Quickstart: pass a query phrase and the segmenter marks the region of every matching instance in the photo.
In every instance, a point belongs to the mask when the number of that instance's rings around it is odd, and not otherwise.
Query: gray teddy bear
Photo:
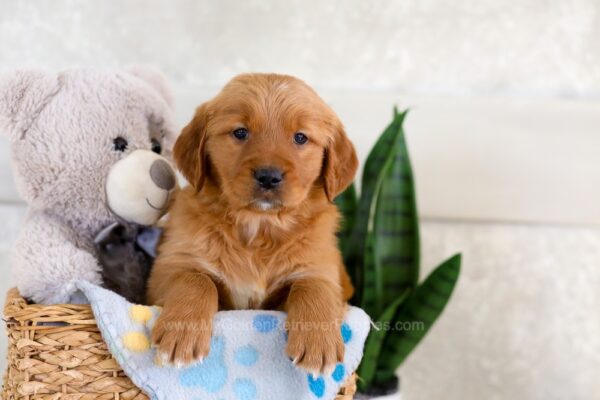
[[[83,301],[74,285],[81,278],[99,285],[105,283],[107,287],[128,289],[119,274],[119,262],[101,266],[100,259],[112,258],[99,253],[99,244],[116,235],[117,240],[123,240],[138,232],[138,226],[153,225],[164,213],[176,184],[175,173],[168,161],[176,137],[171,98],[164,77],[153,68],[139,66],[121,71],[108,71],[89,69],[75,69],[56,74],[37,71],[19,71],[0,78],[0,132],[10,139],[14,174],[18,191],[29,207],[22,230],[15,245],[12,267],[17,286],[23,296],[38,303],[51,304]],[[124,227],[119,234],[118,223]]]

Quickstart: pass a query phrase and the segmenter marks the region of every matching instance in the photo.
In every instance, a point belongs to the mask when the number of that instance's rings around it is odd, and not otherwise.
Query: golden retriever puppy
[[[178,365],[185,365],[206,356],[209,351],[212,319],[217,310],[244,309],[279,309],[287,311],[288,336],[287,353],[295,363],[314,373],[327,371],[343,358],[344,348],[340,331],[346,300],[350,298],[353,290],[337,246],[338,211],[331,201],[353,181],[357,166],[355,151],[335,113],[307,84],[293,77],[273,74],[245,74],[235,78],[214,98],[198,108],[193,119],[183,130],[174,147],[174,157],[178,167],[190,183],[174,200],[149,283],[148,298],[151,304],[162,305],[164,309],[152,332],[152,341],[165,361]]]

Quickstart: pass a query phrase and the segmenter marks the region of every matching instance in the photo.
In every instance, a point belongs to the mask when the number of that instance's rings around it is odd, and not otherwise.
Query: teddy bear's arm
[[[92,249],[86,250],[87,244],[85,239],[76,237],[72,229],[57,219],[40,212],[31,212],[26,218],[20,235],[15,246],[12,269],[17,286],[23,296],[36,302],[44,304],[67,303],[81,298],[74,283],[81,278],[96,284],[101,284],[100,267]]]

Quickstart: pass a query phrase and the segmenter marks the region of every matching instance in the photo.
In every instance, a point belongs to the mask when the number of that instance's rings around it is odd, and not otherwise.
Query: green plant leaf
[[[376,308],[378,297],[379,286],[375,266],[375,253],[374,251],[375,239],[372,231],[368,231],[365,240],[362,277],[363,281],[362,294],[360,305],[361,308],[371,316],[377,315]]]
[[[435,269],[423,283],[410,296],[406,301],[405,305],[399,309],[394,319],[395,323],[411,323],[412,329],[391,330],[384,340],[383,349],[379,358],[376,375],[373,384],[381,385],[393,378],[396,370],[410,353],[425,336],[445,307],[454,289],[460,273],[461,257],[460,253],[448,259]]]
[[[415,196],[415,190],[412,170],[402,126],[400,126],[398,134],[393,145],[393,153],[386,164],[376,200],[376,205],[373,220],[375,263],[375,278],[377,293],[375,309],[378,315],[387,304],[395,299],[398,294],[409,288],[414,288],[418,281],[419,275],[419,227]]]
[[[355,186],[353,183],[342,193],[336,197],[334,201],[341,215],[340,228],[338,232],[339,247],[343,255],[347,252],[347,248],[355,218],[357,207],[357,196]]]
[[[377,328],[373,328],[370,333],[365,344],[363,359],[357,371],[358,375],[361,379],[359,381],[359,387],[361,391],[366,390],[371,384],[377,369],[377,362],[379,358],[383,342],[389,330],[393,328],[392,323],[392,319],[396,314],[398,309],[404,302],[410,293],[410,289],[407,289],[389,305],[374,323]]]
[[[351,273],[351,278],[356,288],[356,294],[353,303],[364,305],[363,296],[365,285],[365,271],[374,266],[365,265],[365,259],[369,257],[366,253],[367,237],[372,219],[376,194],[384,171],[384,167],[388,161],[393,150],[393,145],[402,125],[406,112],[394,116],[393,120],[384,131],[371,151],[364,166],[361,187],[361,194],[352,233],[348,244],[344,259]]]

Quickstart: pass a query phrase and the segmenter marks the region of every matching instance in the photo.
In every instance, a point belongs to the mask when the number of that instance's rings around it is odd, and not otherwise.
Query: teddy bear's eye
[[[113,140],[114,150],[121,152],[123,152],[127,149],[128,145],[128,144],[127,140],[122,137],[118,136],[120,137],[117,137]]]
[[[156,153],[160,155],[162,151],[162,147],[160,142],[156,139],[152,139],[151,142],[151,150]]]

